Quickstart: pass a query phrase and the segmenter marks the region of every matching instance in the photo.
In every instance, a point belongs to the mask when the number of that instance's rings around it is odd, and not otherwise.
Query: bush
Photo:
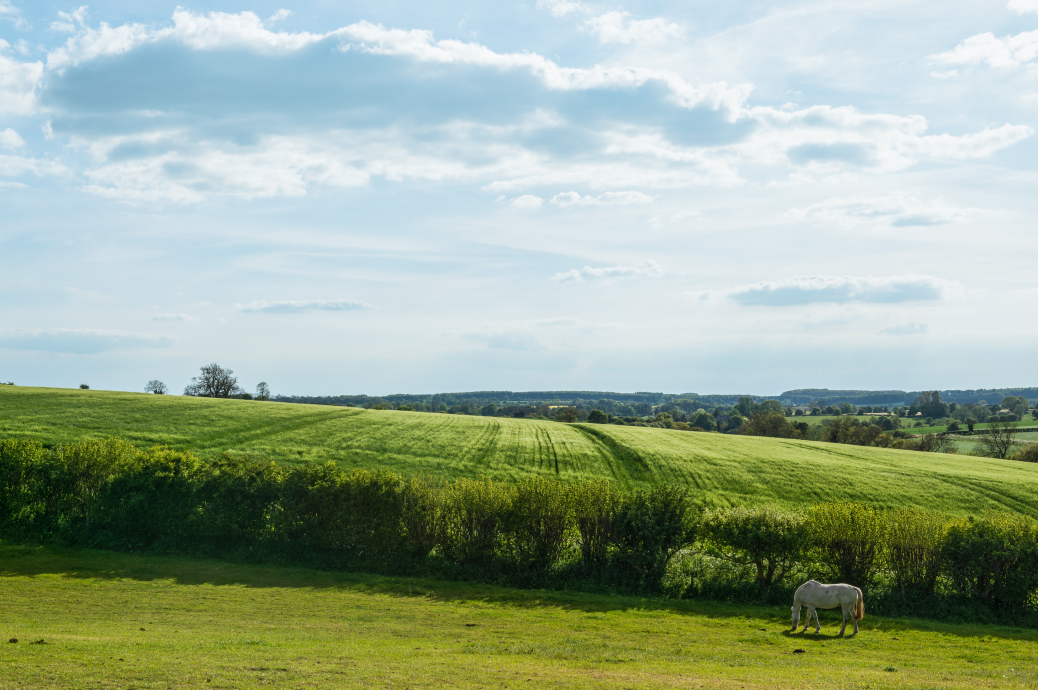
[[[658,486],[648,490],[638,490],[620,495],[613,525],[615,551],[612,555],[613,569],[621,584],[636,589],[658,592],[668,563],[677,552],[694,542],[697,534],[699,513],[688,496],[687,490],[674,487]]]
[[[609,548],[613,541],[618,507],[621,501],[621,494],[613,483],[603,480],[584,480],[572,486],[570,490],[570,499],[577,531],[577,542],[580,552],[582,565],[587,571],[600,572],[605,570],[608,562]]]
[[[932,595],[942,568],[945,542],[949,521],[941,514],[919,509],[907,507],[893,510],[887,513],[886,547],[884,551],[884,560],[893,575],[895,584],[904,595],[909,588]]]
[[[529,478],[521,481],[511,489],[508,509],[504,516],[502,528],[507,559],[520,575],[545,573],[559,562],[570,536],[571,517],[572,513],[568,492],[562,483],[544,478]]]
[[[809,516],[808,529],[820,562],[829,571],[829,575],[842,582],[864,588],[872,584],[875,577],[885,533],[885,525],[880,513],[873,508],[864,504],[847,502],[836,502],[814,506]]]
[[[703,530],[706,540],[724,560],[741,565],[754,565],[757,583],[766,587],[783,580],[790,570],[801,562],[808,538],[805,516],[801,513],[766,507],[750,509],[741,507],[709,513],[704,519]]]
[[[947,538],[947,569],[958,592],[966,597],[988,602],[999,608],[1023,607],[1038,584],[1038,524],[1033,519],[1001,513],[993,513],[981,518],[969,517],[950,526]]]
[[[1038,462],[1038,443],[1032,443],[1025,446],[1010,459],[1027,462]]]
[[[608,422],[608,415],[600,410],[594,408],[588,415],[587,421],[590,423],[599,424],[603,424]]]
[[[477,480],[459,479],[451,484],[446,485],[442,500],[437,543],[437,550],[444,558],[458,566],[465,574],[486,576],[492,572],[496,557],[500,554],[502,522],[511,505],[511,496],[504,485],[485,479]]]

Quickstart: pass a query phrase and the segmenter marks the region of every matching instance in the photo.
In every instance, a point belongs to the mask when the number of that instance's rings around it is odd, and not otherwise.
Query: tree
[[[79,388],[85,390],[89,390],[89,388],[90,388],[88,384],[82,383],[84,384],[80,384]]]
[[[579,420],[579,412],[577,408],[573,407],[562,407],[557,410],[555,414],[555,420],[561,422],[575,422]]]
[[[164,383],[158,380],[151,380],[145,385],[144,392],[162,395],[166,393],[168,389]]]
[[[989,426],[986,434],[981,437],[981,446],[983,454],[989,457],[1003,459],[1008,456],[1014,445],[1014,437],[1017,432],[1015,425],[1009,422],[993,422]]]
[[[233,376],[233,371],[229,369],[223,369],[216,363],[201,367],[200,375],[191,379],[191,383],[185,387],[184,395],[202,397],[225,398],[242,393],[242,389],[238,385],[237,378]]]
[[[256,388],[256,393],[254,397],[257,400],[263,400],[265,401],[270,399],[270,392],[268,384],[265,382],[260,382]]]
[[[597,409],[594,409],[589,413],[587,421],[590,423],[599,424],[603,424],[608,422],[608,415],[602,411]]]
[[[712,431],[716,430],[717,426],[714,416],[704,411],[700,411],[693,416],[689,423],[691,427],[697,427],[701,428],[705,431]]]
[[[971,417],[964,420],[967,425],[970,432],[973,432],[975,425],[979,422],[974,418]]]
[[[941,418],[947,416],[948,412],[948,405],[942,400],[940,391],[935,390],[933,391],[925,391],[918,396],[915,401],[915,406],[922,412],[924,417]]]
[[[1022,416],[1026,413],[1029,406],[1025,397],[1007,396],[1002,399],[1001,407],[1007,409],[1012,413]]]
[[[806,427],[806,423],[790,423],[781,412],[758,410],[747,423],[739,428],[738,433],[745,435],[784,438],[804,439],[804,435],[798,425]]]
[[[737,404],[733,407],[732,414],[744,417],[748,417],[756,410],[757,406],[751,397],[747,396],[739,397]]]

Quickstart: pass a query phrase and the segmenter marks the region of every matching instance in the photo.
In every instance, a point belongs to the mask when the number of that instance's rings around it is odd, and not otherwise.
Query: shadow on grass
[[[680,600],[569,591],[521,590],[480,583],[317,570],[298,567],[233,563],[212,559],[132,554],[99,550],[0,543],[0,577],[60,576],[65,578],[149,582],[167,581],[178,585],[222,587],[336,589],[349,592],[422,599],[440,603],[476,602],[524,608],[541,607],[596,613],[639,611],[722,619],[743,618],[748,626],[770,625],[790,639],[816,645],[854,638],[849,632],[843,637],[837,633],[842,620],[839,612],[820,611],[822,633],[790,631],[789,607],[743,604],[698,600]],[[1038,631],[1004,626],[944,623],[925,620],[870,617],[861,622],[859,636],[877,632],[890,633],[913,630],[941,633],[963,637],[994,637],[1017,640],[1038,641]]]

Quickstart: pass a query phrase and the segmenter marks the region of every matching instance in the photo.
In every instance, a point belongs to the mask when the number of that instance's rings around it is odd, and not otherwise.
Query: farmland
[[[477,585],[77,550],[0,545],[0,587],[4,593],[3,638],[19,641],[0,645],[0,686],[7,688],[107,687],[162,688],[201,687],[221,688],[288,687],[364,688],[489,687],[800,688],[807,677],[834,688],[940,687],[944,688],[1033,687],[1038,681],[1038,633],[1011,628],[884,619],[866,615],[859,636],[840,639],[836,615],[824,611],[822,634],[788,634],[789,606],[751,607],[691,601],[663,601],[630,597],[520,591]]]
[[[999,508],[1038,516],[1038,467],[1018,462],[822,443],[601,425],[571,425],[538,420],[479,417],[260,402],[59,389],[0,387],[0,437],[33,437],[51,445],[86,437],[118,436],[144,446],[166,444],[205,456],[221,452],[246,453],[281,463],[333,462],[342,467],[382,467],[400,472],[456,477],[488,476],[506,481],[533,475],[554,475],[562,478],[607,477],[628,488],[663,483],[689,486],[705,504],[718,506],[772,503],[789,506],[849,498],[884,507],[912,505],[960,515]]]

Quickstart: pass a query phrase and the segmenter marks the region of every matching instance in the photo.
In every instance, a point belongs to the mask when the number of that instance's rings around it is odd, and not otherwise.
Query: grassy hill
[[[343,467],[383,467],[407,473],[512,479],[538,474],[570,478],[594,476],[611,478],[627,488],[662,483],[691,486],[711,505],[778,503],[791,506],[838,499],[859,500],[885,507],[912,505],[961,514],[1005,509],[1038,516],[1038,467],[1028,464],[955,455],[939,455],[822,443],[626,427],[332,407],[113,392],[2,386],[0,390],[0,437],[33,437],[51,445],[85,437],[118,436],[142,445],[165,444],[207,455],[223,451],[252,454],[284,463],[332,461]]]

